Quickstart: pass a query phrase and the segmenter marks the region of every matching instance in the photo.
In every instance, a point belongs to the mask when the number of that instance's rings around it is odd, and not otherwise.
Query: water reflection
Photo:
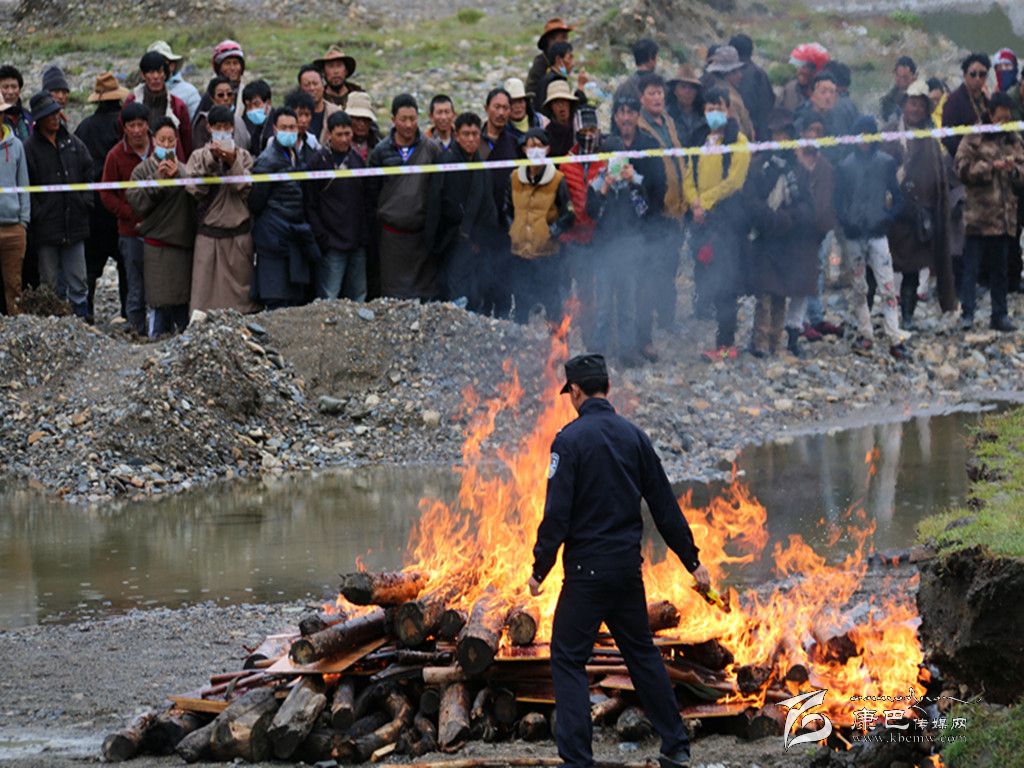
[[[337,573],[351,569],[360,557],[369,569],[400,566],[421,497],[455,501],[458,479],[448,468],[368,468],[250,485],[237,484],[145,504],[110,505],[93,509],[69,508],[27,492],[0,491],[0,628],[120,612],[139,606],[171,606],[202,601],[263,602],[321,596],[334,590]],[[746,451],[737,463],[753,493],[767,507],[769,532],[774,543],[798,532],[821,553],[829,552],[821,520],[836,521],[858,500],[877,522],[876,548],[904,547],[914,540],[916,522],[924,515],[961,501],[966,491],[966,432],[979,416],[961,413],[793,439]],[[743,582],[770,576],[770,556],[765,563],[736,576]],[[716,491],[713,485],[694,488],[697,501]],[[841,556],[841,542],[831,557]]]

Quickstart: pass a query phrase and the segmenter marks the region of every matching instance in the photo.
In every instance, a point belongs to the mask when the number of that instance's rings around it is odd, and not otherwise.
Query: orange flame
[[[851,695],[892,695],[912,689],[921,696],[924,688],[917,681],[922,654],[916,631],[919,621],[913,603],[886,597],[862,602],[852,620],[845,609],[863,582],[874,525],[856,504],[826,532],[829,546],[845,540],[853,549],[840,564],[831,564],[798,534],[774,545],[771,554],[780,583],[768,594],[750,588],[742,596],[730,589],[731,614],[708,605],[692,588],[693,581],[673,556],[656,559],[649,545],[645,554],[644,576],[649,600],[671,600],[684,619],[670,634],[689,643],[716,638],[734,653],[736,664],[773,664],[775,680],[781,680],[792,665],[801,664],[810,672],[808,686],[829,689],[828,708],[836,723],[852,724]],[[457,506],[430,499],[421,500],[421,518],[411,534],[407,569],[429,574],[425,591],[460,585],[452,606],[468,610],[487,589],[494,589],[514,603],[532,602],[542,615],[538,641],[547,640],[562,578],[560,565],[553,568],[540,598],[530,598],[526,586],[531,572],[534,537],[543,515],[550,444],[560,428],[576,417],[568,398],[559,396],[561,362],[568,357],[568,318],[554,333],[546,366],[543,408],[535,423],[512,449],[485,451],[498,419],[512,416],[525,396],[515,370],[506,362],[506,379],[494,397],[484,402],[474,390],[464,392],[467,411],[474,414],[466,433]],[[690,493],[678,500],[715,583],[726,581],[730,568],[757,562],[768,550],[767,511],[734,476],[732,483],[705,507],[694,507]],[[824,656],[819,647],[831,632],[841,632],[855,644],[856,653],[842,661]],[[865,460],[873,469],[878,454],[870,451]],[[764,703],[764,691],[750,701]]]

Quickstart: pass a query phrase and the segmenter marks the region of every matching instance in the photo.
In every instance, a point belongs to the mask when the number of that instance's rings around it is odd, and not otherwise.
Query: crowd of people
[[[657,359],[653,328],[674,331],[681,257],[693,261],[694,313],[717,324],[715,343],[702,354],[712,362],[736,358],[738,299],[755,296],[753,331],[746,349],[755,356],[804,353],[804,343],[846,330],[824,316],[825,260],[837,248],[848,268],[851,348],[866,354],[876,341],[870,308],[880,299],[884,340],[896,358],[907,357],[917,303],[932,292],[945,313],[959,311],[963,329],[973,327],[979,283],[991,291],[991,329],[1013,332],[1006,293],[1020,290],[1024,141],[1014,132],[759,152],[714,152],[720,145],[987,123],[1021,120],[1023,84],[1014,52],[973,53],[962,62],[963,83],[951,92],[941,79],[924,79],[909,56],[895,61],[892,87],[875,110],[862,111],[850,98],[851,70],[816,42],[799,45],[790,54],[796,76],[777,89],[754,59],[752,38],[742,34],[709,48],[701,72],[688,62],[663,77],[658,44],[646,38],[633,45],[636,70],[614,89],[608,112],[594,103],[587,73],[575,67],[570,25],[556,18],[545,25],[526,81],[511,77],[488,92],[480,113],[458,110],[452,95],[434,94],[425,110],[410,93],[390,99],[391,130],[379,127],[372,92],[353,82],[357,61],[335,46],[297,71],[295,87],[279,97],[264,80],[246,80],[246,54],[239,43],[225,39],[211,52],[212,77],[202,92],[181,77],[182,58],[163,40],[152,43],[139,61],[139,84],[129,91],[111,72],[100,73],[88,98],[97,108],[73,128],[66,113],[70,87],[57,65],[44,70],[40,89],[27,97],[23,76],[13,65],[0,66],[0,186],[249,175],[304,170],[386,168],[529,158],[533,164],[501,169],[341,178],[0,195],[0,270],[6,314],[17,314],[23,286],[48,285],[86,322],[94,318],[96,283],[109,259],[117,263],[121,315],[140,337],[183,331],[194,310],[229,308],[245,313],[338,298],[361,301],[378,296],[459,302],[469,310],[527,322],[535,309],[557,325],[570,295],[576,297],[588,348],[614,355],[624,366]],[[571,157],[610,151],[709,147],[697,155],[580,162]]]

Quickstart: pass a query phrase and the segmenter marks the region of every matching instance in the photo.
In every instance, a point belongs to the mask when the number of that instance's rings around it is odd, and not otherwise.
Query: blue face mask
[[[726,126],[728,119],[727,113],[717,110],[706,113],[705,118],[711,131],[717,131],[722,129]]]
[[[160,146],[154,146],[153,153],[155,158],[159,161],[167,159],[175,154],[175,147],[167,148]]]
[[[563,66],[559,67],[557,71],[558,71],[558,73],[564,77],[568,77],[569,72],[568,71],[567,67]]]
[[[251,123],[256,126],[262,126],[265,122],[267,117],[266,112],[262,109],[253,109],[246,112],[246,116]]]
[[[298,134],[296,131],[278,131],[276,135],[276,140],[279,145],[285,148],[292,148],[297,144]]]

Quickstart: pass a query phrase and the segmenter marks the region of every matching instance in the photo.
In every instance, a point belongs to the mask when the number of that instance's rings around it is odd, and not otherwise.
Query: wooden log
[[[157,717],[156,713],[152,711],[146,711],[136,716],[126,729],[107,735],[102,745],[101,750],[103,759],[108,762],[118,762],[132,759],[138,754],[146,731]]]
[[[287,760],[311,732],[327,702],[322,683],[311,676],[306,676],[293,687],[282,705],[273,718],[268,734],[274,754],[279,760]]]
[[[769,679],[772,673],[771,668],[766,666],[752,665],[744,665],[736,669],[736,682],[740,692],[747,696],[755,693],[761,689]]]
[[[698,644],[687,644],[680,647],[684,658],[713,671],[719,671],[723,670],[735,661],[733,653],[716,639],[712,639]]]
[[[470,720],[471,724],[486,717],[490,711],[491,707],[490,703],[493,698],[493,691],[490,687],[485,687],[480,689],[474,698],[470,714]]]
[[[493,695],[491,704],[492,706],[492,712],[498,724],[505,726],[510,726],[515,723],[518,715],[518,705],[515,694],[511,691],[507,689],[495,689]]]
[[[389,716],[381,711],[375,711],[358,719],[344,734],[335,734],[332,756],[339,762],[356,762],[358,758],[354,746],[355,741],[375,731],[386,724],[389,720]]]
[[[419,703],[421,712],[428,717],[436,718],[440,710],[441,692],[437,687],[426,687],[420,697]]]
[[[591,705],[591,718],[593,723],[598,724],[605,723],[617,718],[626,707],[628,702],[621,696],[613,695]]]
[[[681,618],[678,610],[671,602],[663,600],[648,603],[647,608],[649,625],[651,632],[655,632],[676,627],[678,626]]]
[[[438,633],[441,621],[448,608],[450,602],[455,599],[471,583],[465,578],[457,577],[443,586],[404,603],[396,609],[394,633],[399,642],[411,648],[420,645],[430,637]]]
[[[411,725],[413,718],[413,710],[407,698],[396,690],[389,690],[384,697],[384,708],[392,716],[391,720],[365,736],[359,737],[351,741],[351,747],[358,761],[364,762],[370,758],[374,752],[397,742],[403,731]]]
[[[329,728],[317,726],[309,734],[292,755],[293,762],[300,762],[311,765],[331,758],[335,737],[335,732]]]
[[[439,714],[438,735],[438,742],[442,750],[449,752],[456,750],[468,739],[470,732],[470,706],[468,690],[463,682],[456,682],[448,685],[444,688]]]
[[[838,624],[828,623],[815,624],[811,631],[814,641],[810,653],[814,659],[824,663],[830,663],[845,664],[850,658],[860,655],[861,651],[853,638],[852,633],[854,628],[852,624],[845,621]]]
[[[175,749],[176,754],[187,763],[192,763],[206,760],[212,757],[211,746],[211,740],[216,721],[215,720],[185,736],[177,745]]]
[[[470,675],[480,674],[490,666],[498,650],[510,606],[508,600],[492,590],[481,597],[473,607],[466,625],[459,636],[457,644],[457,656],[461,667]]]
[[[370,756],[370,761],[374,763],[381,762],[397,750],[397,743],[390,743],[375,750]]]
[[[438,624],[436,635],[439,640],[450,641],[455,640],[465,625],[468,619],[468,615],[466,611],[459,609],[449,608],[442,613]]]
[[[273,688],[261,687],[248,692],[230,704],[216,719],[210,742],[212,755],[219,761],[229,761],[239,757],[249,762],[260,762],[270,759],[272,755],[271,745],[267,733],[278,707]]]
[[[463,681],[467,678],[464,670],[457,665],[443,667],[424,667],[422,671],[422,675],[424,683],[429,686],[443,686],[450,683]]]
[[[174,753],[177,746],[186,736],[202,727],[207,721],[209,717],[202,717],[194,713],[173,708],[158,715],[151,723],[144,733],[140,749],[142,753],[154,755],[169,755]]]
[[[300,635],[305,637],[316,633],[345,621],[348,617],[347,613],[339,609],[336,613],[326,614],[319,612],[314,612],[304,615],[299,621],[298,626]]]
[[[746,730],[744,735],[747,740],[758,740],[764,738],[781,736],[783,732],[787,713],[780,707],[775,704],[769,704],[763,707],[749,710],[746,714]]]
[[[349,728],[355,722],[355,688],[354,681],[350,678],[342,678],[335,690],[331,708],[331,724],[333,728],[340,732]]]
[[[506,632],[513,645],[522,646],[531,645],[535,639],[540,620],[538,611],[535,606],[520,605],[513,608],[508,614],[506,621]]]
[[[424,736],[428,736],[436,743],[438,735],[438,729],[432,718],[423,712],[422,707],[413,718],[413,726],[420,735]]]
[[[639,741],[653,734],[652,725],[639,707],[627,707],[618,718],[615,728],[620,740],[631,742]]]
[[[416,599],[426,583],[426,577],[419,573],[391,572],[374,573],[364,572],[356,572],[343,575],[340,590],[343,596],[352,603],[358,605],[398,606],[408,601]]]
[[[247,655],[243,662],[243,669],[254,669],[258,662],[278,659],[287,653],[292,642],[296,636],[295,631],[268,636],[254,649]]]
[[[549,734],[549,727],[547,719],[544,715],[539,712],[528,712],[519,721],[516,726],[516,733],[518,737],[526,741],[539,741],[546,738]]]
[[[341,653],[384,636],[387,630],[387,620],[385,611],[378,609],[363,616],[351,619],[312,635],[296,639],[292,644],[289,654],[293,663],[303,665],[312,663]]]

